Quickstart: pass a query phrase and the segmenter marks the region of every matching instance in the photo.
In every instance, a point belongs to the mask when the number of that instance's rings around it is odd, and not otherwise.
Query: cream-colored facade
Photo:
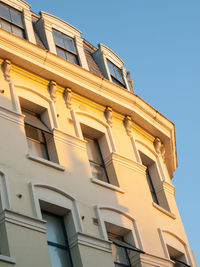
[[[44,12],[38,16],[30,11],[30,5],[22,0],[4,0],[0,7],[1,16],[0,43],[0,82],[0,123],[1,127],[0,152],[0,267],[38,267],[94,267],[129,266],[138,267],[161,266],[165,267],[180,266],[197,266],[186,236],[174,197],[175,189],[171,182],[177,163],[174,124],[134,93],[130,77],[126,72],[123,61],[111,50],[102,44],[97,49],[81,38],[81,31],[58,18]],[[49,217],[64,222],[64,229],[57,229],[53,223],[48,226],[45,219]],[[67,234],[66,243],[60,245],[58,236]],[[17,20],[7,16],[5,10],[16,13]],[[50,242],[51,236],[58,232],[56,242]],[[67,60],[57,55],[58,51],[71,59]],[[23,23],[19,26],[18,17],[21,16]],[[60,39],[66,41],[66,47],[62,46]],[[68,255],[68,260],[64,260],[63,253]],[[24,38],[18,37],[22,33]]]

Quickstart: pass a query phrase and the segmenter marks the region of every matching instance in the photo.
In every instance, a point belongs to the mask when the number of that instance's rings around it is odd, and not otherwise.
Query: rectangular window
[[[65,35],[60,32],[54,30],[53,33],[55,43],[56,47],[57,55],[75,64],[79,64],[78,61],[78,57],[74,41],[75,40],[70,37]]]
[[[42,216],[45,221],[46,221],[47,237],[47,242],[51,261],[52,267],[72,267],[72,261],[69,247],[67,238],[67,234],[65,230],[63,218],[60,216],[45,212],[42,212]]]
[[[40,114],[35,113],[29,110],[22,108],[22,112],[25,116],[25,130],[29,149],[33,155],[49,160],[50,160],[49,154],[48,151],[48,147],[47,145],[49,142],[53,137],[52,133],[41,119]]]
[[[127,267],[131,267],[131,266],[127,250],[125,246],[126,246],[126,243],[124,241],[122,236],[115,235],[110,233],[108,233],[108,238],[112,243],[112,254],[114,263],[116,267],[122,266]]]
[[[106,182],[109,182],[108,176],[106,170],[102,155],[100,147],[97,139],[86,136],[84,136],[84,138],[87,142],[87,151],[88,157],[90,164],[93,178]]]
[[[122,75],[122,71],[110,61],[108,60],[107,59],[107,64],[109,69],[111,78],[113,83],[114,83],[119,86],[121,86],[125,88],[126,88],[124,80]]]
[[[154,185],[156,180],[159,180],[159,177],[155,162],[151,159],[141,152],[139,150],[141,160],[143,165],[146,167],[146,177],[147,181],[152,197],[153,201],[157,204],[160,205],[156,192],[155,187]]]
[[[150,190],[152,197],[154,202],[159,205],[158,199],[156,193],[153,183],[148,167],[147,165],[146,167],[146,174],[147,180]]]
[[[168,252],[171,260],[174,261],[174,262],[173,266],[176,267],[192,267],[190,266],[186,263],[186,259],[184,253],[183,253],[172,247],[168,245],[167,246]]]
[[[21,12],[5,4],[0,2],[0,28],[4,29],[22,38],[25,38],[24,26]]]

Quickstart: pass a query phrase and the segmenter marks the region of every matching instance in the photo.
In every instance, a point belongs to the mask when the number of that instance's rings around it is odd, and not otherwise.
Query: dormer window
[[[24,25],[22,20],[22,16],[21,12],[5,4],[1,3],[0,4],[0,28],[1,28],[10,32],[22,38],[25,38]]]
[[[76,49],[74,41],[74,39],[60,32],[54,30],[53,33],[54,38],[56,47],[57,55],[73,63],[78,64],[78,58]]]
[[[107,63],[109,70],[112,81],[114,83],[119,86],[124,86],[122,87],[126,88],[124,80],[122,74],[121,70],[111,62],[112,61],[107,60]]]

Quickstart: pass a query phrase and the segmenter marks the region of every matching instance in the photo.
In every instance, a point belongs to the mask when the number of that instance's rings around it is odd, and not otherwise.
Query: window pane
[[[63,232],[64,232],[62,221],[62,218],[58,216],[50,215],[52,214],[43,213],[43,219],[47,221],[47,240],[58,244],[63,245],[65,246],[66,244],[65,236]]]
[[[12,9],[10,9],[11,19],[11,21],[15,24],[20,26],[23,27],[23,24],[21,14],[19,11]]]
[[[68,38],[65,36],[63,36],[64,40],[65,46],[66,49],[71,51],[74,52],[75,52],[75,50],[74,43],[72,39]]]
[[[52,267],[70,267],[72,266],[71,263],[69,254],[67,250],[60,249],[60,248],[49,245],[48,247],[51,261]]]
[[[112,244],[112,253],[114,262],[119,263],[125,264],[125,265],[129,266],[129,262],[127,254],[125,249],[121,247],[119,247],[114,244]]]
[[[22,38],[24,38],[23,30],[17,27],[12,25],[12,32],[16,35]]]
[[[65,48],[63,37],[61,34],[55,31],[53,33],[55,41],[55,44],[64,48]]]
[[[102,161],[100,153],[98,146],[97,141],[94,140],[89,138],[85,138],[85,139],[87,142],[87,148],[88,158],[89,160],[99,164],[102,164]]]
[[[107,60],[109,70],[111,75],[113,75],[115,78],[115,72],[113,66],[113,64],[109,61]]]
[[[5,5],[2,3],[0,3],[0,15],[1,17],[9,20],[10,21],[11,20],[10,17],[9,8]]]
[[[3,20],[1,20],[2,29],[4,29],[10,32],[12,32],[10,23],[7,22]]]
[[[66,59],[65,51],[63,49],[56,47],[57,53],[57,55],[65,59]]]
[[[124,83],[122,76],[121,70],[120,70],[117,68],[115,69],[116,77],[120,82]]]
[[[66,56],[67,60],[75,64],[78,64],[76,57],[76,56],[67,52],[66,51]]]
[[[90,162],[90,164],[92,172],[92,177],[99,180],[103,181],[108,182],[107,179],[107,178],[104,167],[102,167],[94,163]]]
[[[48,157],[45,145],[37,142],[31,139],[27,138],[28,144],[29,149],[33,155],[46,159],[48,159]]]

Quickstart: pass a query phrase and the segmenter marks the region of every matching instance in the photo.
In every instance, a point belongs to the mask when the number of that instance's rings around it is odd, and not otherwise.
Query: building
[[[123,61],[111,50],[101,43],[97,49],[81,37],[81,32],[71,25],[52,15],[42,12],[38,15],[30,11],[30,5],[22,0],[4,0],[0,5],[0,78],[1,82],[0,95],[0,123],[1,127],[0,158],[0,266],[33,267],[37,266],[46,267],[106,267],[117,266],[134,267],[161,266],[166,267],[197,266],[185,234],[183,225],[174,199],[175,189],[171,182],[177,163],[174,124],[134,93],[130,73],[126,73]]]

